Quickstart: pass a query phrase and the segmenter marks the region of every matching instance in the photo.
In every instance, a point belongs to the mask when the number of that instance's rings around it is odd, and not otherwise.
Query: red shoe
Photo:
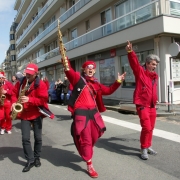
[[[98,174],[95,170],[92,164],[91,165],[87,165],[87,171],[90,177],[95,178],[99,177],[98,176]]]

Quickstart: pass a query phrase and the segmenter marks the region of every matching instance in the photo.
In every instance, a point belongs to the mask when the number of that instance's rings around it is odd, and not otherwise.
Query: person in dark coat
[[[67,94],[69,90],[69,85],[70,83],[66,76],[64,77],[64,81],[62,85],[62,94],[63,92],[62,97],[62,105],[67,105]]]

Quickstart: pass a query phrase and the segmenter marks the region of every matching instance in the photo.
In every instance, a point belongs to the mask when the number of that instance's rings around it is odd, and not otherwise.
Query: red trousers
[[[136,109],[140,119],[140,123],[142,128],[140,136],[140,140],[141,146],[142,149],[147,148],[149,148],[152,144],[153,129],[154,129],[156,118],[156,108],[152,108],[139,106],[136,106]]]
[[[4,106],[0,106],[0,111],[2,119],[1,118],[0,125],[1,129],[5,129],[6,131],[10,131],[12,128],[12,121],[10,113],[11,113],[11,103],[10,101],[6,101],[4,104]]]
[[[73,136],[76,147],[79,153],[84,160],[87,161],[91,159],[92,159],[93,153],[93,147],[96,142],[98,139],[103,133],[104,132],[101,132],[99,128],[95,122],[94,120],[89,120],[86,127],[84,128],[80,134],[81,135],[76,135],[74,134]],[[75,133],[75,129],[73,132]]]

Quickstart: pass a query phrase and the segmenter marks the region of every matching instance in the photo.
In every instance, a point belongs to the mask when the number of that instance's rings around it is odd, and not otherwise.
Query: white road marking
[[[104,121],[110,123],[118,125],[124,127],[138,131],[141,131],[141,126],[137,124],[121,120],[106,116],[102,115]],[[155,127],[153,134],[155,136],[163,138],[169,140],[180,143],[180,135],[173,133],[162,130],[156,129]]]
[[[125,121],[126,120],[122,120],[110,117],[102,115],[104,121],[106,122],[120,126],[131,129],[138,131],[141,131],[141,126],[138,124],[133,123]],[[165,139],[180,143],[180,135],[173,133],[158,129],[155,128],[153,132],[153,135]],[[56,106],[54,107],[60,108],[60,106]],[[68,109],[64,108],[62,109],[66,110]],[[50,105],[53,106],[55,105]]]

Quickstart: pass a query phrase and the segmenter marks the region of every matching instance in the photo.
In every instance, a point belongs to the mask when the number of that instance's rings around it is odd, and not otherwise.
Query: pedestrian
[[[41,113],[40,109],[45,109],[49,111],[47,103],[48,97],[48,92],[46,86],[46,84],[37,76],[38,74],[38,66],[35,64],[32,63],[28,64],[25,70],[25,74],[24,78],[17,82],[13,90],[12,97],[12,112],[14,112],[15,106],[18,98],[20,100],[19,104],[22,104],[23,108],[22,112],[18,113],[17,116],[18,119],[21,119],[22,144],[23,146],[24,154],[27,161],[27,162],[24,168],[23,167],[23,172],[26,172],[30,170],[33,166],[40,167],[41,165],[40,158],[42,143],[42,123],[44,115]],[[31,146],[30,135],[31,127],[33,128],[34,136],[34,153]],[[21,94],[25,89],[25,94]],[[51,118],[53,118],[53,115],[51,115]]]
[[[15,75],[13,75],[12,78],[12,84],[15,85],[17,81],[17,79]]]
[[[63,101],[61,99],[61,95],[63,86],[62,85],[63,83],[60,78],[55,82],[55,87],[57,99],[60,104],[62,104]]]
[[[69,89],[69,83],[70,85],[69,81],[65,75],[64,80],[62,84],[62,94],[61,95],[62,105],[67,105],[68,97],[67,96]]]
[[[19,72],[17,72],[16,75],[15,75],[17,80],[21,80],[25,75],[23,73]]]
[[[65,68],[65,73],[68,79],[73,87],[68,104],[68,110],[72,113],[73,123],[72,121],[71,131],[76,147],[80,155],[87,165],[87,171],[90,177],[97,178],[99,174],[95,170],[92,163],[93,149],[94,146],[97,141],[103,134],[106,129],[104,122],[101,116],[100,112],[104,112],[106,109],[103,103],[102,99],[102,95],[109,95],[113,93],[121,84],[125,77],[125,73],[120,76],[118,72],[117,80],[109,87],[106,86],[98,82],[94,75],[96,71],[96,62],[88,60],[82,66],[82,70],[81,75],[79,72],[75,72],[71,67],[69,59],[68,62],[62,62]]]
[[[156,118],[156,114],[157,92],[157,86],[158,76],[155,70],[160,60],[158,56],[153,54],[149,54],[146,58],[146,63],[142,66],[141,66],[136,55],[134,51],[133,52],[132,44],[128,41],[126,48],[126,50],[128,54],[129,63],[133,71],[136,81],[136,87],[134,92],[133,101],[136,106],[136,108],[138,115],[140,119],[140,123],[142,128],[140,136],[141,151],[141,157],[143,160],[147,160],[149,158],[147,154],[155,155],[158,153],[152,149],[152,141],[153,131],[155,124]]]
[[[0,71],[0,127],[1,129],[0,134],[3,135],[6,131],[8,134],[12,134],[12,120],[10,115],[11,103],[11,98],[13,87],[14,87],[12,83],[11,82],[6,80],[6,77],[4,71]]]

